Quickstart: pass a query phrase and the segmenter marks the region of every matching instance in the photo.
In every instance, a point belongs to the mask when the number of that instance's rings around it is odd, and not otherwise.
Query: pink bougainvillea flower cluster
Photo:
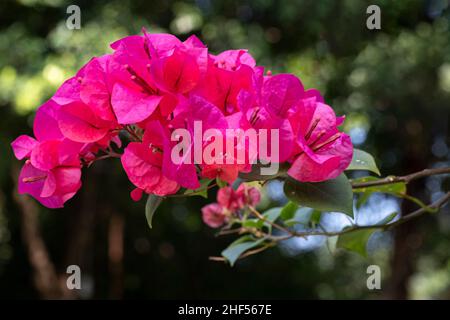
[[[26,160],[19,177],[19,192],[30,194],[47,207],[58,208],[75,195],[81,185],[81,170],[100,158],[119,157],[125,172],[135,188],[131,193],[133,200],[139,200],[143,193],[162,196],[177,193],[181,188],[196,189],[200,187],[200,178],[218,178],[231,184],[241,172],[249,172],[253,162],[242,163],[225,161],[216,163],[174,163],[170,154],[176,142],[171,139],[173,131],[181,128],[193,133],[196,122],[202,121],[202,130],[215,129],[221,131],[229,129],[279,129],[279,162],[290,164],[289,175],[297,180],[314,182],[335,178],[350,164],[353,150],[349,137],[338,129],[345,119],[337,116],[315,89],[305,90],[300,80],[292,74],[272,74],[264,70],[246,50],[229,50],[216,55],[209,53],[208,48],[194,35],[183,41],[170,34],[148,34],[145,30],[143,34],[126,37],[111,44],[112,53],[93,58],[71,78],[65,81],[53,96],[37,110],[34,122],[34,138],[23,135],[11,143],[17,158]],[[229,188],[220,189],[218,203],[206,207],[203,212],[205,221],[212,226],[222,223],[226,218],[223,212],[233,212],[248,202]],[[119,136],[132,141],[123,146]],[[193,157],[193,151],[184,156]],[[205,148],[210,142],[203,142]]]
[[[213,203],[205,206],[202,209],[202,217],[204,222],[209,226],[213,228],[218,228],[226,223],[240,210],[248,206],[255,207],[260,201],[260,193],[258,189],[254,187],[249,187],[242,183],[236,190],[229,186],[219,189],[217,196],[217,203]]]

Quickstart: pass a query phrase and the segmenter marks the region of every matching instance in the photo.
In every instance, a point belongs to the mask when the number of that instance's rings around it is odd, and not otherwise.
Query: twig
[[[268,243],[263,246],[256,249],[251,250],[247,251],[238,257],[237,260],[239,260],[247,257],[261,252],[266,250],[267,249],[272,247],[275,246],[275,243],[273,242],[269,243]],[[212,261],[226,262],[227,260],[223,257],[212,256],[208,258]]]
[[[130,134],[133,139],[132,140],[136,142],[140,142],[142,141],[141,139],[132,128],[129,128],[131,127],[127,125],[123,127],[125,128],[124,129]]]
[[[450,173],[450,167],[446,167],[444,168],[424,169],[424,170],[407,175],[403,176],[389,176],[385,178],[374,181],[370,181],[357,183],[352,183],[352,188],[362,188],[396,183],[401,182],[408,183],[414,180],[425,177],[429,176],[442,174],[446,174]]]
[[[304,232],[299,232],[288,230],[287,235],[277,236],[271,236],[270,239],[277,242],[286,240],[295,237],[320,236],[339,236],[348,233],[360,230],[369,229],[378,229],[387,230],[411,220],[416,218],[426,213],[430,213],[430,209],[438,210],[450,200],[450,192],[447,192],[446,194],[432,204],[426,207],[421,208],[409,214],[403,216],[398,220],[394,222],[388,224],[378,225],[369,225],[361,226],[355,225],[341,231],[335,232],[322,232],[318,231]]]
[[[254,207],[250,206],[249,207],[250,211],[259,219],[264,221],[268,223],[275,228],[281,231],[289,233],[291,231],[286,228],[282,226],[277,224],[274,222],[270,221],[256,210]]]

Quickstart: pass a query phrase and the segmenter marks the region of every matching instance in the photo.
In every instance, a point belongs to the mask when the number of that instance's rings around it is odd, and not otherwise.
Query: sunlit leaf
[[[245,236],[232,243],[229,247],[222,251],[221,255],[229,262],[232,267],[237,259],[244,253],[249,250],[258,246],[265,241],[262,239],[258,239],[256,240],[249,236]]]
[[[309,226],[309,225],[312,213],[316,210],[310,208],[304,207],[300,207],[302,208],[297,209],[293,218],[283,221],[286,226],[292,226],[298,224],[304,225],[305,226]]]
[[[350,164],[347,168],[346,170],[365,170],[370,171],[380,176],[380,172],[377,166],[373,157],[373,156],[366,152],[358,149],[354,149],[353,152],[353,156],[352,160]]]
[[[398,214],[397,212],[394,212],[390,214],[376,223],[375,225],[386,225],[392,221]]]
[[[396,183],[374,186],[358,188],[353,188],[353,192],[360,194],[356,203],[356,207],[359,208],[365,203],[372,194],[377,192],[380,193],[384,193],[393,195],[397,197],[403,197],[406,193],[406,184],[403,182],[396,182]],[[364,177],[352,180],[352,183],[356,184],[357,183],[361,183],[375,181],[379,180],[378,178],[370,176],[366,176],[368,177]]]
[[[263,213],[263,215],[266,220],[265,224],[266,224],[270,231],[272,229],[272,225],[269,223],[272,223],[276,221],[280,215],[282,210],[282,208],[278,207],[274,208],[272,208]]]
[[[310,219],[310,224],[313,228],[320,223],[321,218],[322,214],[322,212],[318,210],[314,210],[311,214]]]
[[[262,227],[264,222],[262,220],[256,219],[248,219],[242,222],[242,226],[246,228],[256,228],[258,229]]]
[[[294,202],[290,201],[282,208],[280,215],[280,218],[284,220],[288,220],[293,218],[298,208],[298,204]]]
[[[334,254],[336,252],[337,246],[337,242],[339,238],[338,236],[331,236],[326,238],[326,246],[328,250],[331,254]]]
[[[357,192],[362,193],[369,191],[373,193],[374,192],[386,193],[397,194],[406,193],[406,184],[403,182],[395,182],[397,183],[392,183],[388,184],[373,186],[357,188],[353,188],[353,192]],[[359,179],[353,179],[352,182],[353,184],[357,184],[366,182],[370,182],[380,180],[380,179],[370,176],[366,176],[368,177],[357,178]]]
[[[357,253],[364,257],[367,257],[367,251],[366,249],[368,240],[373,233],[379,229],[376,228],[369,228],[365,229],[362,229],[342,234],[339,237],[336,244],[337,248],[343,248]]]
[[[289,177],[285,182],[284,191],[287,197],[292,201],[302,206],[310,207],[321,211],[336,212],[341,212],[353,217],[353,195],[351,186],[347,178],[343,173],[338,178],[321,182],[314,183],[308,182],[300,182]]]

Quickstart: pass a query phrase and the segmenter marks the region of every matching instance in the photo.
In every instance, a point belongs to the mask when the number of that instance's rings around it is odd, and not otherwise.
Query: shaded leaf
[[[149,227],[152,228],[152,222],[154,214],[158,207],[161,203],[163,199],[162,197],[153,194],[149,194],[146,204],[145,209],[145,214]]]
[[[220,189],[221,188],[228,186],[227,182],[224,181],[217,177],[216,180],[217,185]]]
[[[285,163],[280,164],[280,166],[277,174],[273,175],[262,175],[261,172],[261,168],[268,167],[270,167],[270,163],[269,165],[263,165],[258,163],[253,165],[252,166],[251,171],[247,173],[243,172],[239,173],[239,177],[245,181],[262,181],[274,179],[279,177],[286,176],[287,171],[289,168],[289,164]]]
[[[313,208],[321,211],[336,212],[341,212],[353,217],[353,197],[352,188],[347,178],[343,173],[338,178],[321,182],[314,183],[308,182],[300,182],[291,178],[287,179],[284,186],[284,191],[287,197],[292,201],[300,205]]]
[[[189,196],[201,196],[205,198],[209,197],[208,196],[207,194],[208,192],[208,188],[209,184],[214,180],[210,179],[203,179],[201,180],[200,181],[200,186],[199,188],[194,190],[188,189],[184,192],[184,195]]]

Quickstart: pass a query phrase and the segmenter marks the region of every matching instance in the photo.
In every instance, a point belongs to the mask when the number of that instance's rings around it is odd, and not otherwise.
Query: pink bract
[[[174,163],[170,153],[177,143],[171,135],[178,129],[185,129],[193,136],[195,123],[202,122],[202,134],[211,128],[225,134],[227,129],[251,129],[268,131],[267,151],[275,144],[279,146],[278,163],[289,164],[288,175],[300,181],[317,182],[335,178],[344,171],[352,159],[353,147],[349,136],[339,131],[338,127],[343,123],[345,117],[338,117],[316,89],[305,90],[300,80],[292,74],[273,75],[262,66],[258,66],[250,53],[243,49],[225,51],[218,54],[211,54],[205,45],[194,35],[183,41],[170,34],[149,34],[144,30],[142,35],[128,36],[111,44],[112,53],[92,58],[72,77],[65,81],[50,99],[37,109],[33,127],[34,137],[21,135],[11,143],[15,156],[20,160],[26,160],[19,178],[19,193],[29,193],[44,205],[53,208],[60,207],[77,192],[81,185],[81,169],[100,159],[111,157],[121,158],[122,165],[130,181],[135,187],[131,194],[133,200],[139,200],[144,193],[162,196],[177,193],[181,188],[196,189],[200,187],[200,179],[219,179],[232,185],[241,173],[248,173],[256,159],[271,160],[271,156],[263,153],[259,145],[251,145],[248,137],[235,146],[234,154],[244,149],[246,157],[244,163],[238,163],[237,157],[225,152],[214,156],[223,163],[194,163],[194,145],[191,140],[183,159],[190,159],[189,163]],[[227,222],[229,217],[245,207],[257,205],[260,200],[260,192],[243,184],[236,191],[229,186],[219,190],[217,202],[203,208],[203,220],[210,226],[217,227]],[[212,141],[200,141],[201,149],[211,147]],[[272,129],[278,130],[278,140],[271,142]],[[121,146],[124,136],[132,141]],[[225,137],[222,142],[226,144],[230,140]]]

